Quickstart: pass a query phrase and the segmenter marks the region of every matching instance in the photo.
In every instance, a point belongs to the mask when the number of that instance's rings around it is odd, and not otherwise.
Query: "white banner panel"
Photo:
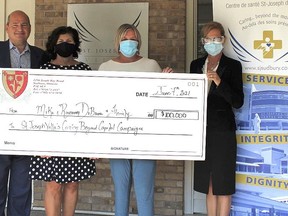
[[[142,43],[140,53],[143,57],[148,57],[148,21],[149,3],[95,3],[93,4],[68,4],[67,20],[67,24],[75,28],[79,31],[82,43],[81,44],[81,49],[82,51],[78,59],[90,65],[89,66],[95,70],[98,70],[100,64],[118,55],[114,48],[114,37],[119,26],[125,23],[134,24],[141,34]]]
[[[245,102],[242,108],[235,112],[238,127],[237,136],[238,143],[237,166],[237,192],[234,196],[232,215],[288,215],[288,157],[288,74],[288,42],[287,38],[288,28],[288,0],[280,0],[259,1],[251,0],[223,0],[219,1],[213,0],[213,7],[214,20],[223,23],[228,41],[225,45],[225,53],[230,56],[241,61],[243,68],[243,78],[245,94]]]
[[[205,156],[205,136],[207,81],[204,75],[163,73],[88,71],[35,70],[2,69],[2,84],[0,88],[1,101],[0,112],[1,119],[0,124],[0,154],[49,155],[94,157],[105,158],[134,158],[153,159],[202,160]]]

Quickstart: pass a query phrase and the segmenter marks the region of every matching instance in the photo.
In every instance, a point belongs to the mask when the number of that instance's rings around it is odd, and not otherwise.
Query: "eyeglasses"
[[[221,37],[217,37],[209,38],[210,37],[201,38],[201,40],[203,44],[212,43],[222,43],[224,40],[224,36],[219,36]]]

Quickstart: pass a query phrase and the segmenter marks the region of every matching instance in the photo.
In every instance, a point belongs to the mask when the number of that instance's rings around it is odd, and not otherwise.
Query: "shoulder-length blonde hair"
[[[139,53],[142,42],[140,33],[136,27],[137,26],[135,26],[131,24],[122,24],[117,30],[114,42],[114,47],[116,52],[119,53],[119,51],[120,43],[127,32],[129,30],[133,30],[135,34],[136,38],[138,42],[138,47],[137,45],[138,51]]]

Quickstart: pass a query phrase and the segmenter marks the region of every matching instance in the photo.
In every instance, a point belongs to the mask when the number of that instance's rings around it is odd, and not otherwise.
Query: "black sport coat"
[[[40,64],[41,65],[49,60],[48,57],[43,50],[37,47],[29,45],[30,50],[31,54],[31,68],[34,69],[40,68]],[[5,41],[0,41],[0,68],[11,68],[11,64],[9,48],[9,40]]]
[[[217,73],[221,79],[221,82],[218,87],[213,81],[208,94],[207,103],[207,125],[208,129],[219,130],[219,131],[232,130],[236,130],[235,117],[233,112],[233,108],[239,108],[243,105],[244,101],[243,85],[242,76],[242,67],[240,62],[231,58],[229,58],[223,54],[222,55],[217,69]],[[207,56],[191,61],[190,69],[190,73],[203,73],[202,69],[205,63]]]

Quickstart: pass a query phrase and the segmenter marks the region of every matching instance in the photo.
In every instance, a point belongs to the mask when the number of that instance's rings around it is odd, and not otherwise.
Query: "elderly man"
[[[7,216],[30,216],[31,202],[31,181],[28,174],[29,170],[30,160],[30,156],[10,155],[0,155],[0,216],[5,216],[5,211],[6,199],[7,201]],[[39,68],[42,63],[48,59],[45,55],[42,49],[28,45],[27,40],[31,31],[31,27],[29,17],[22,11],[17,10],[13,12],[8,16],[8,20],[5,28],[9,38],[7,41],[0,42],[0,68]]]

